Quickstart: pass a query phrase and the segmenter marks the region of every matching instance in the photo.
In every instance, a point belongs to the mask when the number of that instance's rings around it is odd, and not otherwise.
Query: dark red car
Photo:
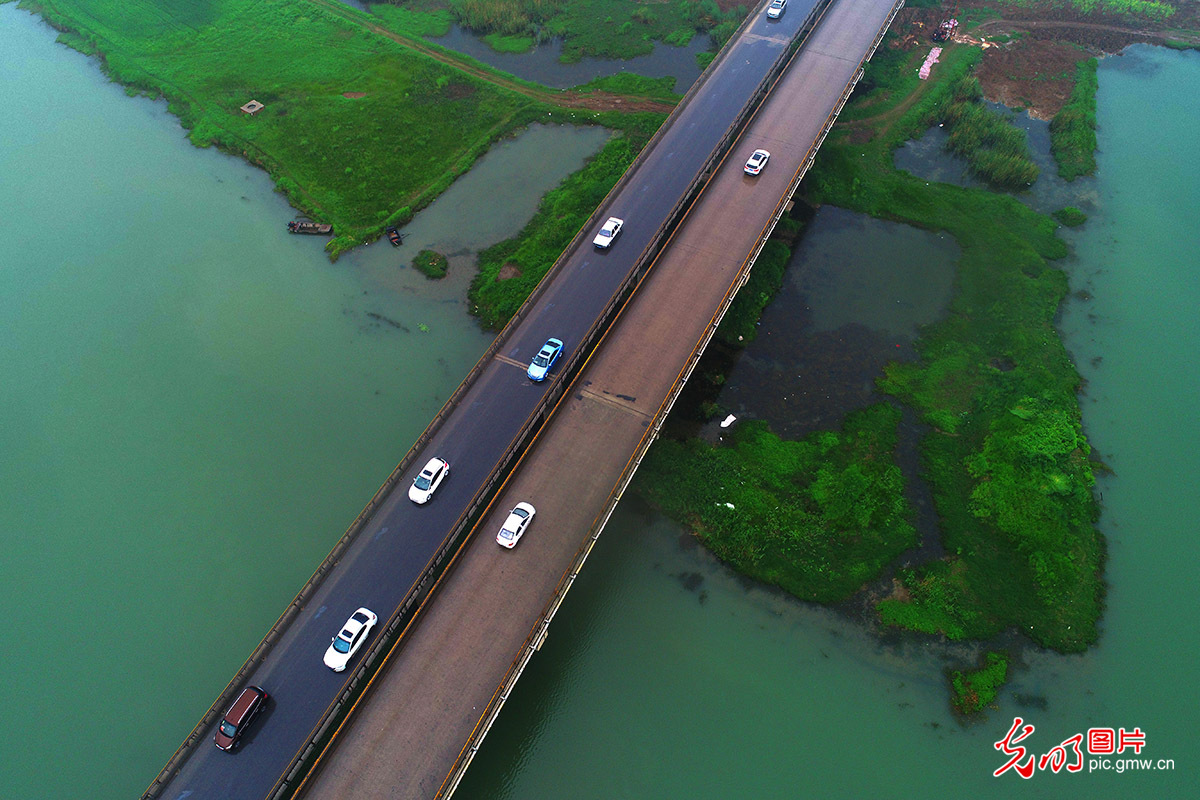
[[[268,695],[261,687],[249,686],[244,689],[231,706],[219,725],[214,738],[216,747],[229,752],[234,749],[245,730],[261,710],[265,707]]]

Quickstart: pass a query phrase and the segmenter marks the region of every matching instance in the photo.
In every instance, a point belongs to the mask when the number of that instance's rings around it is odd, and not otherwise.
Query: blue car
[[[535,382],[543,381],[554,364],[562,353],[563,341],[550,337],[532,361],[527,372],[529,379]]]

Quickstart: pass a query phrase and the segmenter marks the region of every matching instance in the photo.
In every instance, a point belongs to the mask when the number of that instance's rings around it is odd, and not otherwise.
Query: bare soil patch
[[[367,96],[367,93],[363,92],[344,92],[342,96],[346,98],[353,99],[358,99]]]
[[[1163,44],[1168,38],[1200,45],[1200,38],[1180,33],[1179,29],[1200,29],[1200,4],[1182,4],[1170,22],[1172,31],[1152,22],[1129,18],[1082,15],[1068,7],[1054,8],[1038,5],[1023,8],[1003,7],[1003,18],[989,20],[969,30],[960,29],[955,41],[984,47],[984,57],[976,72],[986,98],[1010,107],[1028,108],[1032,116],[1048,120],[1060,111],[1073,88],[1076,63],[1084,59],[1117,53],[1132,43]],[[904,49],[934,47],[930,35],[949,11],[937,8],[904,8],[893,27]],[[985,4],[976,1],[961,4],[960,19]]]

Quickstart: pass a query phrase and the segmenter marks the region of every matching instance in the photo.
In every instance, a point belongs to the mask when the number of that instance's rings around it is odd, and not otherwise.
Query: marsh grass
[[[993,651],[985,654],[978,668],[967,670],[948,670],[947,675],[951,690],[951,703],[953,708],[960,713],[966,715],[977,713],[994,703],[1001,687],[1006,683],[1010,658],[1007,653],[1002,651]]]
[[[837,129],[825,144],[804,186],[811,201],[827,203],[954,236],[961,248],[956,293],[946,319],[925,329],[917,344],[918,362],[889,364],[879,388],[917,409],[931,429],[921,442],[923,472],[935,498],[947,558],[901,573],[905,594],[879,604],[884,622],[952,637],[985,637],[1015,625],[1037,643],[1063,651],[1079,651],[1095,640],[1102,603],[1103,540],[1093,524],[1098,515],[1090,450],[1081,429],[1078,396],[1080,379],[1052,323],[1068,288],[1064,272],[1048,262],[1066,255],[1065,245],[1054,236],[1055,222],[1008,196],[920,180],[893,167],[892,150],[938,117],[954,99],[953,85],[971,70],[975,58],[958,58],[951,49],[945,65],[902,117],[884,125],[869,144],[853,144]]]
[[[1098,61],[1093,58],[1079,63],[1076,70],[1075,83],[1068,101],[1050,123],[1051,151],[1058,165],[1058,172],[1061,177],[1069,181],[1081,176],[1094,174],[1096,165],[1094,154],[1097,146],[1096,130],[1096,93],[1098,89]]]
[[[846,599],[875,577],[890,561],[917,542],[911,522],[912,510],[904,496],[904,480],[894,460],[901,411],[889,404],[879,404],[848,415],[841,432],[820,432],[800,441],[783,441],[759,420],[737,425],[729,445],[713,446],[695,438],[682,442],[662,438],[651,448],[633,483],[636,490],[668,515],[684,523],[719,557],[742,573],[781,588],[803,599],[829,603]]]
[[[944,121],[949,133],[946,147],[966,160],[973,173],[997,188],[1016,189],[1026,188],[1036,180],[1040,171],[1030,156],[1025,132],[1014,126],[1006,116],[983,106],[981,89],[977,79],[971,75],[959,78],[952,87],[953,98],[944,111]]]
[[[1069,227],[1076,227],[1083,224],[1087,219],[1087,215],[1077,208],[1068,206],[1058,210],[1053,213],[1053,217],[1063,225]]]

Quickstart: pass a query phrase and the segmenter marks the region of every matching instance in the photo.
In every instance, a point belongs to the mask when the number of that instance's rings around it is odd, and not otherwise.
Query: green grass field
[[[334,225],[333,253],[378,235],[386,223],[403,220],[438,195],[492,143],[536,117],[546,120],[546,107],[516,92],[509,91],[420,54],[347,18],[355,9],[339,13],[302,0],[39,0],[25,3],[64,31],[60,39],[81,51],[100,56],[109,75],[133,90],[165,97],[198,146],[216,145],[266,168],[297,209]],[[253,118],[239,111],[239,107],[254,98],[266,107]]]

